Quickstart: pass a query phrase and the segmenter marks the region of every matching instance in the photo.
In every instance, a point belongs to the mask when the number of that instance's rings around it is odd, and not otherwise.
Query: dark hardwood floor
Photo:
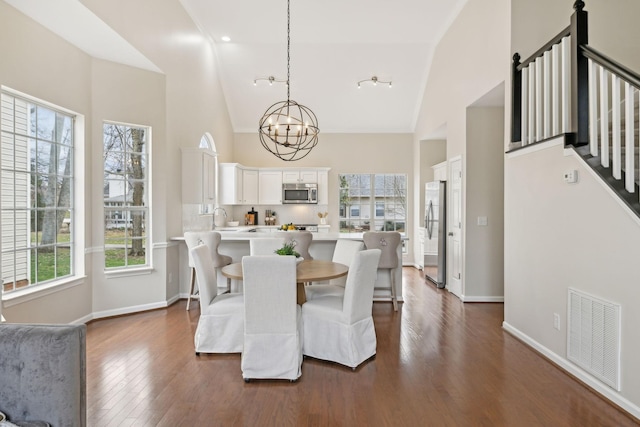
[[[239,354],[194,356],[193,337],[199,313],[198,303],[187,313],[184,300],[166,309],[90,322],[87,335],[87,402],[89,426],[468,426],[625,426],[638,425],[636,421],[601,398],[501,329],[503,305],[490,303],[462,303],[449,293],[424,282],[420,272],[413,268],[404,268],[403,276],[405,301],[395,314],[390,303],[374,303],[373,313],[378,340],[377,357],[361,365],[355,372],[343,366],[305,358],[299,382],[269,381],[245,383],[241,375]]]

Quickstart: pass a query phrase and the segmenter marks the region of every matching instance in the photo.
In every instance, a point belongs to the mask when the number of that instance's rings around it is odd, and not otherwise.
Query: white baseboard
[[[503,303],[504,301],[504,296],[467,296],[463,295],[460,299],[464,302],[476,302],[497,303]]]
[[[502,325],[503,329],[516,337],[550,360],[558,366],[591,388],[596,392],[636,418],[640,419],[640,407],[631,402],[618,393],[563,357],[553,352],[516,328],[504,321]]]
[[[141,312],[161,308],[165,308],[172,304],[176,300],[179,298],[176,296],[167,301],[163,301],[159,302],[121,308],[110,310],[101,311],[92,313],[91,318],[93,319],[97,319],[116,316]]]

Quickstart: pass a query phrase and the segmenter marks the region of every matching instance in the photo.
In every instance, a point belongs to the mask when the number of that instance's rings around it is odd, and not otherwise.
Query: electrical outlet
[[[555,329],[559,331],[560,329],[560,317],[558,313],[554,313],[553,316],[553,324]]]

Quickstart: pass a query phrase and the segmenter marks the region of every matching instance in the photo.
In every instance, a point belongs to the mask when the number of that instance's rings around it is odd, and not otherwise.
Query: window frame
[[[406,236],[408,224],[408,175],[404,173],[341,173],[338,178],[339,204],[340,223],[339,231],[343,233],[368,231],[372,226],[376,231],[380,228],[384,231],[388,226],[389,222],[396,230],[399,224],[404,224],[400,235]],[[404,184],[402,196],[392,196],[392,200],[399,197],[404,202],[399,205],[396,200],[389,206],[386,184],[387,176],[395,180],[401,177]],[[378,194],[377,179],[383,179],[382,194]],[[355,194],[356,200],[352,203],[345,203],[346,199],[351,200],[351,193]],[[397,210],[404,211],[404,216],[396,217]],[[355,185],[349,186],[349,176]],[[358,209],[358,216],[351,215],[354,211]],[[397,191],[394,185],[393,192]],[[381,203],[383,208],[378,208]],[[382,211],[382,216],[378,214]]]
[[[153,269],[153,256],[151,237],[152,217],[151,204],[152,179],[151,175],[152,171],[152,130],[151,126],[107,120],[103,120],[102,125],[103,148],[102,152],[103,158],[103,189],[101,193],[103,197],[102,209],[103,213],[103,244],[102,248],[104,256],[103,269],[108,276],[116,277],[129,274],[135,274]],[[107,180],[105,148],[105,130],[107,126],[117,126],[144,130],[143,143],[143,150],[139,156],[146,159],[140,164],[144,164],[143,185],[143,206],[127,206],[126,203],[120,206],[107,205],[107,197],[106,190],[108,181],[113,182],[122,182],[126,188],[126,192],[130,191],[131,181],[140,182],[140,179],[133,178],[129,179],[131,172],[122,172],[123,179],[117,180],[113,179]],[[120,212],[125,220],[124,235],[125,242],[124,255],[125,265],[107,266],[110,251],[107,247],[108,242],[119,240],[119,238],[108,238],[106,232],[108,228],[107,221],[108,212]],[[130,255],[129,250],[133,245],[133,240],[143,240],[144,263],[129,263]],[[142,213],[143,219],[142,224],[143,236],[129,236],[130,228],[126,226],[131,222],[135,212]],[[125,149],[122,153],[124,164],[128,156],[130,157],[132,152]],[[126,201],[126,194],[123,194],[123,201]]]
[[[69,248],[68,274],[37,282],[32,280],[26,286],[18,287],[14,285],[13,289],[5,291],[5,285],[0,290],[0,294],[7,307],[17,304],[32,298],[32,294],[43,295],[62,290],[82,283],[85,276],[84,249],[85,243],[84,190],[85,186],[82,178],[85,170],[84,161],[84,142],[85,120],[84,115],[74,111],[5,86],[0,86],[0,96],[4,102],[8,96],[12,103],[17,99],[27,104],[27,108],[40,107],[68,117],[71,121],[69,127],[74,137],[69,145],[69,158],[70,168],[68,176],[69,182],[69,194],[68,211],[70,212],[68,220],[69,230],[69,242],[63,242],[58,240],[60,228],[56,228],[56,235],[54,245],[58,246],[62,243]],[[31,170],[31,142],[27,148],[27,153],[29,176],[37,176],[38,172]],[[33,210],[38,208],[33,202],[33,197],[29,189],[27,210]],[[33,238],[29,237],[28,242],[28,251],[39,246],[33,244]],[[2,133],[3,137],[9,134],[15,135],[15,128],[8,132],[3,126]],[[34,139],[29,129],[24,136],[29,140]],[[12,268],[12,278],[16,279],[15,264]],[[26,226],[31,234],[32,227],[30,221]],[[15,171],[15,159],[11,159],[12,164]],[[58,166],[55,176],[59,176],[60,170]],[[16,252],[13,246],[8,252]],[[7,170],[2,166],[3,175]],[[29,277],[33,270],[29,267]],[[4,211],[17,209],[12,207]],[[3,204],[0,200],[0,209]]]

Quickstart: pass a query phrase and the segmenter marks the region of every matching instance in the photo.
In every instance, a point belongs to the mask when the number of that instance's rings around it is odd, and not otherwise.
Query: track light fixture
[[[287,84],[287,81],[285,80],[280,80],[276,78],[273,76],[268,76],[270,77],[262,78],[255,78],[253,82],[254,86],[257,86],[257,82],[260,81],[264,81],[262,80],[268,81],[270,86],[273,85],[274,82],[279,83],[283,83]]]
[[[392,87],[392,81],[385,81],[379,80],[377,76],[373,75],[370,79],[366,79],[362,80],[357,83],[358,88],[361,88],[361,83],[367,82],[371,82],[375,87],[379,83],[384,84],[388,84],[389,89],[390,88]]]

